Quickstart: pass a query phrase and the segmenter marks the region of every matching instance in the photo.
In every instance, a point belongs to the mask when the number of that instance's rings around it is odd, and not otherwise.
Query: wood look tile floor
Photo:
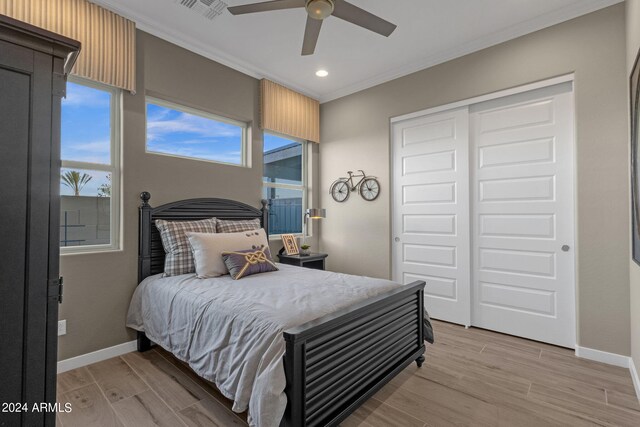
[[[467,330],[460,326],[434,321],[437,344],[428,347],[425,364],[420,370],[413,363],[342,423],[343,427],[432,426],[466,425],[481,426],[640,426],[640,408],[628,370],[578,358],[569,350],[475,328]],[[191,426],[246,426],[246,414],[235,414],[230,410],[231,404],[208,383],[200,378],[164,350],[155,349],[145,353],[135,352],[61,374],[58,378],[58,400],[63,403],[72,402],[73,412],[59,414],[58,424],[64,427],[113,426],[137,427],[154,426],[180,427]]]

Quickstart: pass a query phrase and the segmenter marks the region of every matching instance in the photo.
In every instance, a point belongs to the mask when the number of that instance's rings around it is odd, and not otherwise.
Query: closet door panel
[[[575,288],[573,156],[573,94],[570,82],[472,105],[467,108],[436,113],[395,123],[392,130],[394,183],[393,209],[393,278],[398,281],[426,280],[425,305],[434,318],[485,328],[569,347],[575,345]]]
[[[406,284],[416,280],[425,280],[425,305],[432,317],[466,325],[470,323],[469,262],[468,109],[462,108],[394,124],[393,149],[394,188],[393,203],[393,276],[395,280]]]
[[[573,107],[571,86],[562,85],[474,106],[471,114],[473,221],[473,325],[567,347],[575,346],[575,286],[573,178]]]

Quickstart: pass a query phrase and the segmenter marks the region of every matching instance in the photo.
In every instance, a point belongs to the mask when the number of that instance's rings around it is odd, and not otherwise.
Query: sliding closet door
[[[473,244],[473,304],[472,325],[568,347],[575,346],[574,207],[573,180],[573,94],[569,83],[472,106],[470,118],[472,150]]]
[[[406,284],[416,280],[425,280],[425,305],[432,317],[465,325],[470,324],[469,267],[469,212],[468,109],[465,107],[393,124],[393,174],[394,178],[393,213],[393,280]]]

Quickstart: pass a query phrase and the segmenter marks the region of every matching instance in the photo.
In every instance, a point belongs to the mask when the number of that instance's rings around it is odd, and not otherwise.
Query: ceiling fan
[[[234,15],[305,7],[308,14],[302,48],[302,55],[310,55],[314,53],[323,20],[330,16],[334,16],[341,19],[387,37],[396,29],[395,25],[344,0],[274,0],[258,3],[228,7],[229,12]]]

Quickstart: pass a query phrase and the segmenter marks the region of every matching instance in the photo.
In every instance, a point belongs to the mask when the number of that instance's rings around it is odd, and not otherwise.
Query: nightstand
[[[312,253],[308,256],[294,255],[287,255],[283,253],[278,255],[280,263],[292,265],[302,267],[321,270],[325,270],[325,258],[329,255],[322,253]]]

